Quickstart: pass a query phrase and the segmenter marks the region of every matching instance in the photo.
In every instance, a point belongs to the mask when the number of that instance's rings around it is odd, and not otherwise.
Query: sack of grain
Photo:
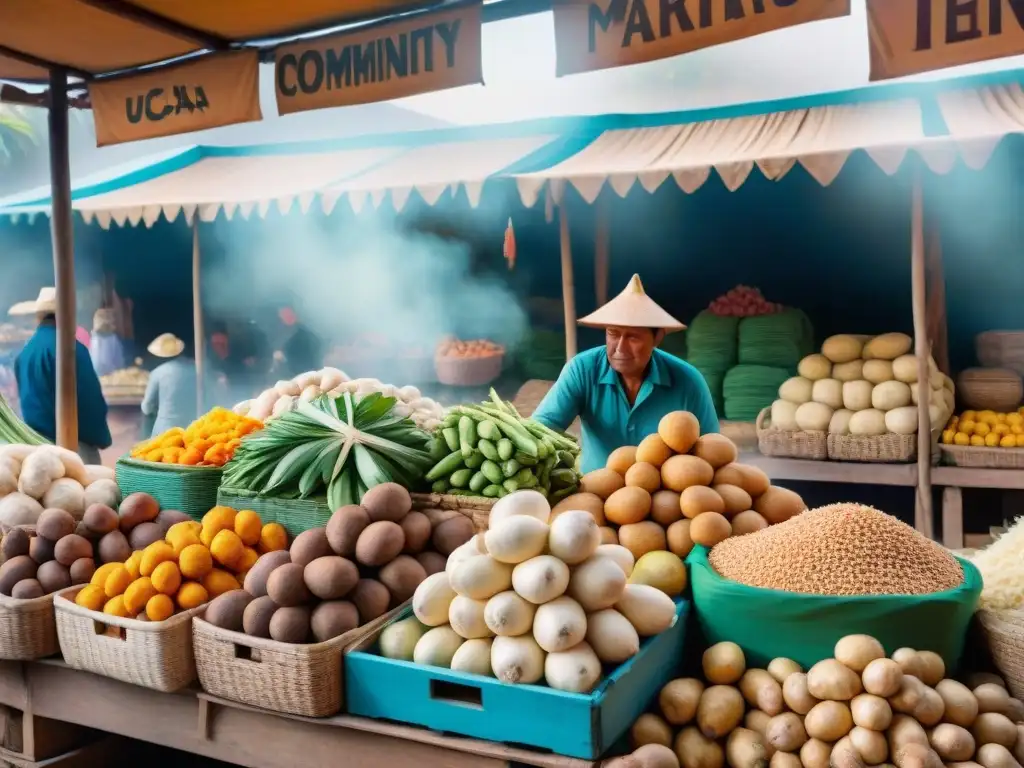
[[[806,667],[832,655],[837,640],[848,634],[867,634],[879,639],[889,653],[903,646],[939,652],[949,669],[955,669],[963,651],[965,635],[982,589],[982,578],[974,565],[955,556],[893,517],[857,504],[838,504],[808,512],[754,534],[730,538],[710,551],[697,546],[688,558],[695,611],[709,644],[729,639],[741,645],[751,666],[764,666],[775,657],[786,656]]]

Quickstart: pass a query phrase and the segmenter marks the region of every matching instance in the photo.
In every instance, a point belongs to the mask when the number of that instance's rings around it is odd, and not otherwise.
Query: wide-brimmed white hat
[[[628,285],[620,294],[603,306],[578,321],[580,325],[604,328],[612,326],[631,327],[641,327],[664,330],[668,332],[683,330],[687,327],[670,315],[646,294],[638,274],[634,274]]]
[[[57,309],[56,294],[56,289],[53,287],[45,287],[40,290],[38,297],[35,301],[26,301],[20,302],[11,307],[8,314],[12,316],[24,316],[42,313],[56,313]]]
[[[184,342],[171,333],[164,333],[153,340],[147,348],[152,355],[162,358],[171,358],[176,357],[184,351],[185,347]]]

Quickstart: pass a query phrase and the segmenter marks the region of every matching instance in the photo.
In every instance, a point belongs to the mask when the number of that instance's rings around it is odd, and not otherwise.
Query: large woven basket
[[[200,684],[205,691],[216,696],[272,711],[308,717],[326,717],[336,714],[343,705],[342,653],[366,634],[382,626],[404,609],[408,603],[404,604],[361,627],[326,642],[297,645],[256,637],[216,627],[198,616],[193,621],[195,660]]]
[[[179,613],[162,622],[149,622],[123,618],[92,611],[74,603],[75,596],[84,587],[80,585],[58,592],[54,597],[54,606],[60,649],[67,664],[74,668],[162,692],[174,692],[185,688],[196,679],[191,627],[193,615],[201,611],[202,607]]]
[[[285,499],[272,496],[264,496],[247,490],[225,487],[221,487],[216,494],[216,504],[239,509],[249,509],[258,513],[265,524],[275,522],[284,526],[292,538],[304,531],[325,525],[331,516],[325,495],[303,499]]]
[[[992,660],[1005,679],[1013,696],[1017,698],[1024,698],[1024,610],[993,611],[987,610],[978,610],[976,615],[987,637]]]
[[[957,378],[956,393],[966,408],[978,410],[992,410],[998,412],[1003,412],[1016,410],[1024,396],[1024,384],[1020,375],[1016,371],[1000,368],[973,368],[962,371]]]
[[[465,516],[473,522],[474,528],[478,533],[487,531],[490,511],[497,499],[474,496],[465,496],[442,494],[414,494],[412,496],[414,510],[424,513],[430,520],[433,527],[457,515]]]
[[[827,441],[828,434],[823,431],[784,430],[771,426],[769,420],[770,408],[765,408],[758,415],[755,425],[759,452],[766,456],[814,460],[824,460],[828,458]]]
[[[463,358],[448,356],[436,356],[434,362],[438,381],[444,385],[469,387],[484,386],[489,384],[498,379],[502,371],[504,359],[504,354],[497,354],[484,357]]]
[[[975,339],[976,355],[982,366],[990,368],[1005,368],[1013,370],[1024,377],[1024,331],[987,331],[977,335]]]
[[[117,460],[115,476],[124,496],[137,492],[144,492],[154,497],[163,509],[179,510],[198,520],[217,503],[217,494],[223,472],[221,467],[198,467],[164,464],[142,461],[125,456]]]
[[[894,433],[887,433],[879,436],[864,436],[829,434],[827,438],[828,459],[836,461],[882,463],[906,463],[915,461],[917,456],[917,434],[901,435]]]
[[[58,654],[59,648],[54,612],[53,594],[32,599],[22,600],[0,595],[0,659],[9,660],[35,660]]]
[[[1024,469],[1024,448],[1010,448],[963,446],[944,444],[940,446],[944,464],[961,467],[1012,469]]]

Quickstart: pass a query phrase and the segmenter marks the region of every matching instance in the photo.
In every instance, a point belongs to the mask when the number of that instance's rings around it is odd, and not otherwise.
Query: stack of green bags
[[[813,328],[809,319],[801,310],[786,308],[782,312],[745,318],[739,323],[738,338],[738,362],[742,364],[791,369],[795,370],[801,359],[814,352]]]
[[[706,310],[699,313],[689,326],[687,333],[687,359],[703,376],[709,387],[716,410],[721,417],[724,413],[723,385],[726,374],[738,361],[738,330],[741,318],[718,316]]]
[[[724,417],[730,420],[752,422],[763,408],[768,407],[776,399],[779,388],[794,373],[793,369],[741,364],[730,369],[723,379]]]

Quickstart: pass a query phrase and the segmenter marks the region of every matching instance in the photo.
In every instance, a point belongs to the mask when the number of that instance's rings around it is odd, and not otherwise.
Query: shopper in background
[[[183,355],[185,343],[172,334],[166,333],[157,337],[148,347],[148,351],[155,357],[167,360],[152,370],[149,377],[147,388],[141,407],[143,414],[154,419],[151,435],[158,435],[173,427],[186,427],[196,418],[197,394],[196,368],[193,359]]]
[[[89,346],[91,358],[97,375],[101,377],[118,370],[125,368],[125,358],[123,342],[116,333],[115,314],[112,309],[99,309],[94,313],[92,336]]]
[[[278,313],[286,338],[281,347],[283,358],[282,364],[283,378],[292,378],[306,372],[317,370],[323,367],[324,347],[321,339],[299,320],[295,312],[289,307],[284,307]]]
[[[56,377],[57,361],[56,290],[50,286],[41,290],[36,301],[22,305],[25,311],[30,311],[36,315],[38,328],[14,362],[24,422],[51,441],[56,441]],[[101,463],[100,450],[108,447],[113,443],[107,421],[107,407],[87,346],[76,341],[76,366],[79,454],[87,464]]]

